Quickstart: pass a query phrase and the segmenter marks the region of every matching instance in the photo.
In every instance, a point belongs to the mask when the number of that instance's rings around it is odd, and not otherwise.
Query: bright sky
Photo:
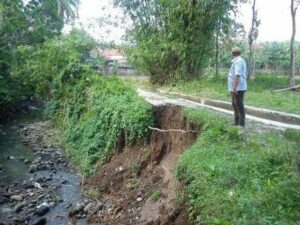
[[[125,29],[123,24],[122,26],[122,10],[114,8],[113,4],[113,0],[82,0],[79,9],[79,20],[81,25],[87,30],[98,40],[104,40],[107,42],[113,41],[117,43],[120,43],[124,34],[125,34]],[[113,24],[108,25],[105,23],[98,22],[104,19],[105,20],[116,22],[117,26]]]
[[[257,0],[258,15],[261,21],[261,24],[259,28],[259,35],[258,40],[259,42],[266,41],[289,41],[291,36],[292,29],[291,27],[290,4],[290,0]],[[81,3],[79,11],[80,20],[81,24],[91,32],[98,40],[114,41],[119,43],[126,30],[120,26],[111,28],[111,26],[88,26],[91,24],[95,24],[93,19],[102,17],[107,18],[108,14],[112,14],[112,20],[116,16],[120,17],[123,13],[119,10],[114,8],[111,0],[81,0]],[[249,3],[242,6],[240,10],[241,14],[238,19],[245,27],[246,31],[248,31],[251,23],[251,4]],[[297,29],[296,40],[300,41],[300,7],[297,16]],[[121,18],[117,18],[117,23],[121,25]],[[111,33],[107,31],[111,29]]]
[[[261,21],[261,24],[259,28],[259,33],[258,40],[259,42],[264,41],[288,41],[291,39],[292,29],[292,23],[290,9],[290,0],[257,0],[258,17]],[[252,12],[251,7],[249,3],[242,6],[240,20],[245,27],[246,31],[248,31],[251,23]],[[297,26],[296,40],[300,41],[300,8],[298,9],[296,23],[298,23]]]

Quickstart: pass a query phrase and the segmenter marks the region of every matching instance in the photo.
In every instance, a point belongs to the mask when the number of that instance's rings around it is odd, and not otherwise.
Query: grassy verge
[[[287,87],[288,81],[287,77],[273,75],[261,74],[257,74],[256,79],[249,81],[249,89],[247,93],[246,92],[245,102],[247,105],[264,108],[276,110],[293,113],[300,114],[300,93],[288,91],[280,92],[275,93],[274,90],[276,90]],[[137,85],[143,86],[149,88],[158,89],[162,89],[168,91],[172,91],[204,97],[218,100],[231,101],[231,97],[227,90],[227,79],[224,73],[221,78],[217,80],[210,78],[205,78],[198,80],[185,81],[181,81],[171,84],[163,86],[151,86],[148,81],[143,80],[138,82],[136,80]]]
[[[192,147],[184,153],[180,160],[177,170],[177,176],[184,184],[188,200],[190,217],[194,224],[235,225],[250,225],[254,224],[261,225],[274,224],[279,225],[298,224],[300,220],[300,180],[299,171],[300,159],[299,144],[300,134],[288,130],[285,135],[269,132],[259,134],[248,131],[240,133],[236,127],[231,127],[226,119],[207,111],[198,111],[187,109],[184,114],[190,119],[203,127],[203,133]]]
[[[98,165],[102,164],[112,149],[116,148],[120,144],[129,145],[148,137],[149,131],[148,126],[152,124],[152,107],[142,99],[138,97],[134,89],[115,77],[105,78],[98,74],[96,74],[87,67],[82,66],[75,70],[73,66],[71,71],[65,71],[65,75],[71,72],[72,76],[64,78],[64,82],[58,85],[53,98],[48,103],[45,112],[46,115],[54,120],[64,131],[64,143],[66,144],[70,158],[75,165],[82,173],[87,174],[94,172]]]

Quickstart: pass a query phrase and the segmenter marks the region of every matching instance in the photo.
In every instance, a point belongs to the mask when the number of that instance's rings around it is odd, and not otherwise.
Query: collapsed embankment
[[[198,128],[189,123],[183,115],[180,107],[172,106],[161,106],[154,109],[155,125],[148,144],[139,144],[111,153],[108,163],[87,180],[86,185],[86,189],[89,194],[97,194],[100,199],[109,207],[89,218],[90,222],[100,224],[150,224],[188,224],[188,218],[184,206],[179,204],[178,193],[181,188],[179,183],[175,177],[175,170],[177,161],[184,150],[194,143],[198,135]]]
[[[61,94],[56,96],[47,104],[45,112],[57,125],[63,129],[62,140],[71,163],[82,173],[87,195],[102,203],[102,207],[88,216],[89,222],[100,224],[174,224],[177,218],[182,218],[182,222],[177,224],[187,224],[186,214],[181,214],[181,207],[176,206],[176,198],[177,183],[174,177],[176,162],[183,150],[193,143],[198,135],[198,131],[192,127],[182,115],[180,108],[172,106],[163,106],[155,108],[141,97],[139,97],[133,88],[115,77],[105,78],[86,70],[86,73],[70,77],[67,83],[58,90]],[[82,210],[78,210],[77,214],[82,215]]]
[[[84,175],[84,191],[90,200],[75,200],[68,197],[69,204],[53,201],[52,195],[43,195],[39,187],[30,184],[33,189],[32,193],[17,185],[9,195],[21,194],[30,205],[21,204],[22,209],[17,216],[25,215],[27,210],[35,215],[38,206],[45,202],[51,202],[55,208],[45,214],[57,219],[56,209],[70,207],[65,211],[66,217],[79,218],[87,217],[90,224],[140,224],[144,225],[161,224],[179,225],[188,224],[294,224],[299,218],[300,199],[299,186],[299,133],[288,130],[284,133],[262,131],[258,134],[249,128],[241,131],[235,127],[229,126],[230,122],[218,114],[205,110],[185,109],[172,105],[159,105],[154,108],[144,103],[141,98],[115,96],[115,98],[104,99],[97,110],[88,108],[75,123],[72,119],[64,131],[66,151],[72,161]],[[37,143],[36,157],[42,162],[33,162],[38,170],[47,169],[47,165],[56,165],[57,161],[56,154],[50,154],[55,148],[45,147],[39,138],[44,129],[35,131],[30,127],[29,131],[39,135],[25,135],[29,143]],[[116,141],[111,151],[101,152],[107,148],[100,147],[96,148],[91,143],[107,143],[98,137],[104,131],[108,133],[106,137]],[[43,179],[33,180],[44,184],[44,191],[52,188],[52,183],[61,187],[68,186],[72,179],[66,183],[55,177],[51,180]],[[102,164],[84,159],[95,159],[97,151],[106,158],[97,157]],[[70,131],[78,139],[70,146]],[[135,142],[129,142],[130,132],[138,137]],[[86,175],[82,169],[95,170],[93,174]],[[37,191],[36,197],[44,196],[37,201],[30,195]],[[129,131],[127,125],[136,128],[141,132]],[[13,206],[18,203],[5,197],[7,202]],[[69,148],[80,142],[84,142],[73,149]],[[117,127],[104,127],[100,124],[112,125]],[[63,163],[62,172],[67,167]],[[77,100],[70,103],[77,105]],[[123,126],[116,126],[120,121]],[[138,123],[142,117],[143,124]],[[110,133],[113,129],[118,133]],[[123,101],[124,105],[119,104]]]
[[[106,208],[87,219],[92,223],[101,224],[137,224],[147,225],[226,224],[293,224],[297,219],[300,206],[299,191],[300,180],[299,171],[299,133],[289,130],[283,133],[268,131],[262,131],[258,133],[250,129],[240,130],[236,127],[230,126],[230,121],[219,114],[204,110],[186,109],[171,105],[159,105],[154,108],[155,128],[153,128],[149,143],[120,148],[110,154],[109,160],[103,167],[86,181],[86,191],[100,201],[105,202]]]
[[[15,126],[21,134],[21,141],[32,149],[34,155],[23,160],[28,166],[29,173],[26,173],[24,181],[17,181],[14,185],[2,185],[3,196],[1,195],[3,209],[9,210],[2,219],[7,222],[12,221],[18,224],[26,223],[33,224],[47,224],[66,223],[70,219],[81,219],[87,217],[90,224],[171,224],[188,224],[188,215],[177,194],[181,191],[181,186],[175,177],[176,163],[183,151],[195,142],[198,135],[199,130],[184,117],[180,107],[166,105],[153,108],[153,115],[154,119],[153,128],[149,128],[151,135],[145,140],[133,145],[126,146],[124,132],[122,132],[116,147],[107,157],[106,163],[101,166],[97,172],[85,181],[84,188],[87,198],[81,198],[79,187],[79,177],[69,170],[61,148],[57,147],[57,140],[61,134],[51,127],[49,122],[28,123]],[[19,160],[17,154],[12,160]],[[85,224],[82,220],[80,224]]]
[[[288,130],[284,134],[264,131],[257,133],[250,128],[241,132],[235,127],[230,126],[230,122],[218,114],[202,109],[181,109],[149,96],[147,98],[156,108],[147,103],[142,97],[138,97],[134,89],[115,78],[104,78],[85,69],[77,71],[77,76],[72,75],[61,81],[55,96],[48,102],[45,112],[63,131],[61,137],[65,147],[65,152],[71,162],[83,176],[86,194],[93,200],[87,205],[81,202],[73,202],[74,210],[70,215],[79,218],[87,216],[89,221],[93,224],[188,224],[188,220],[193,224],[292,224],[299,219],[299,184],[299,134]],[[183,192],[180,192],[181,186],[175,178],[175,172],[182,185]],[[202,135],[198,135],[200,126]],[[186,193],[185,199],[180,193]],[[174,100],[174,105],[179,104]]]

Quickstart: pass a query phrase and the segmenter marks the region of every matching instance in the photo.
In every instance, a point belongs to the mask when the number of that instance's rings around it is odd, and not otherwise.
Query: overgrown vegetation
[[[151,106],[138,97],[134,89],[124,83],[116,77],[106,78],[95,72],[86,63],[89,59],[89,53],[95,45],[94,41],[82,31],[78,30],[74,30],[68,35],[47,41],[35,49],[25,46],[20,49],[20,64],[16,67],[18,72],[25,75],[26,79],[24,82],[28,82],[25,87],[34,91],[37,98],[48,101],[45,110],[45,115],[55,121],[64,131],[64,141],[69,150],[68,152],[71,158],[80,171],[86,174],[92,172],[96,165],[104,162],[108,153],[119,144],[131,144],[146,137],[149,131],[148,126],[152,124],[151,110]]]
[[[118,145],[128,145],[147,137],[149,131],[148,126],[152,124],[151,106],[142,99],[138,97],[134,89],[115,77],[106,78],[92,70],[90,66],[92,59],[89,52],[96,47],[96,42],[82,30],[75,29],[68,34],[50,39],[41,44],[33,46],[26,45],[18,46],[16,53],[17,57],[11,70],[10,76],[18,79],[20,89],[25,96],[34,96],[37,100],[46,102],[45,115],[56,122],[58,127],[62,128],[64,135],[63,141],[68,147],[68,153],[71,159],[81,172],[89,175],[97,166],[105,161],[107,154]]]
[[[18,54],[11,70],[11,76],[17,78],[20,84],[20,88],[25,96],[33,96],[37,99],[44,100],[60,95],[63,90],[64,83],[67,83],[73,75],[74,72],[78,76],[82,76],[79,70],[82,69],[78,64],[85,63],[90,57],[90,50],[96,46],[96,42],[83,31],[75,29],[67,35],[50,39],[39,45],[34,46],[26,45],[18,46],[16,54]]]
[[[58,118],[61,123],[64,124],[66,137],[65,141],[69,147],[69,153],[73,161],[82,172],[86,174],[92,173],[98,164],[102,164],[111,150],[121,144],[129,145],[134,143],[139,140],[147,139],[149,132],[148,126],[152,124],[152,112],[151,106],[142,99],[137,96],[134,89],[124,84],[117,78],[107,78],[99,77],[98,73],[78,81],[76,85],[70,86],[69,91],[57,100],[60,102],[60,110]]]
[[[97,47],[97,43],[82,30],[74,30],[65,36],[61,34],[63,26],[76,17],[79,0],[7,0],[0,3],[0,118],[19,105],[22,100],[35,99],[46,103],[45,116],[53,120],[63,131],[63,141],[67,148],[67,153],[74,164],[84,175],[93,173],[98,166],[104,163],[111,150],[120,148],[148,138],[150,126],[153,122],[151,106],[138,96],[133,88],[116,77],[104,77],[92,70],[91,66],[104,66],[91,56],[91,51]],[[272,132],[258,134],[246,131],[241,133],[225,119],[206,111],[196,111],[188,109],[185,113],[189,120],[199,124],[203,131],[198,140],[181,158],[177,170],[177,176],[183,183],[188,198],[190,218],[194,224],[234,225],[247,224],[275,225],[297,224],[300,220],[299,133],[289,130],[282,135]],[[230,14],[237,9],[237,3],[246,0],[201,0],[197,1],[171,0],[113,0],[133,19],[133,29],[128,33],[130,42],[129,60],[140,69],[149,73],[154,83],[168,83],[165,88],[190,94],[224,100],[230,99],[226,86],[227,82],[225,76],[218,79],[186,80],[192,78],[203,76],[203,71],[213,57],[214,44],[218,44],[216,34],[223,38],[219,42],[227,44],[220,47],[221,64],[225,67],[230,64],[230,49],[234,43],[231,38],[234,32],[238,37],[240,27],[231,19]],[[257,75],[255,80],[250,82],[250,88],[245,101],[250,105],[296,113],[300,114],[300,98],[298,93],[272,93],[274,89],[285,87],[288,82],[287,78],[276,76]],[[266,43],[257,51],[256,65],[262,69],[286,69],[289,63],[286,44]],[[132,188],[138,186],[138,178],[141,165],[136,163],[131,169]],[[160,199],[162,193],[154,189],[149,195],[154,202]],[[100,196],[95,190],[91,190],[91,195]]]
[[[28,49],[27,53],[31,53],[36,54],[40,45],[49,39],[59,36],[64,25],[76,17],[77,13],[77,9],[79,2],[78,0],[59,0],[55,1],[49,0],[32,0],[26,1],[14,0],[0,1],[0,89],[0,119],[19,107],[20,102],[27,99],[34,94],[31,88],[26,86],[31,86],[30,82],[35,73],[30,74],[30,78],[16,67],[18,63],[23,63],[23,60],[31,56],[24,54],[19,54],[22,49]],[[39,64],[36,64],[34,69],[39,70]],[[55,68],[55,64],[47,66]],[[43,58],[39,60],[42,62]]]
[[[208,111],[199,111],[188,109],[183,112],[190,120],[200,125],[203,131],[196,143],[184,153],[180,160],[177,170],[177,176],[185,185],[189,206],[189,214],[193,224],[207,224],[222,225],[259,224],[263,225],[272,224],[284,225],[297,223],[300,219],[299,165],[300,153],[295,142],[286,139],[280,134],[273,132],[267,132],[259,134],[246,131],[241,133],[236,127],[232,127],[227,119]]]
[[[97,42],[82,30],[75,29],[66,35],[61,35],[61,31],[64,25],[76,17],[76,12],[79,1],[75,0],[41,1],[31,0],[27,2],[13,0],[0,2],[0,31],[1,35],[0,46],[0,116],[6,115],[23,101],[31,99],[46,103],[45,115],[57,122],[58,126],[64,129],[64,142],[69,148],[69,155],[73,161],[83,173],[91,173],[97,164],[103,163],[108,153],[119,144],[131,144],[147,136],[148,132],[148,126],[152,123],[151,108],[146,102],[139,98],[133,89],[116,78],[105,78],[91,70],[90,65],[99,64],[99,58],[93,58],[91,53],[97,46]]]

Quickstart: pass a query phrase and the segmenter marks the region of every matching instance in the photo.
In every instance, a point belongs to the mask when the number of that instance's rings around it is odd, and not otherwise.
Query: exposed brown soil
[[[86,190],[91,194],[105,203],[109,207],[88,219],[93,224],[125,225],[129,224],[158,225],[188,225],[187,214],[184,207],[177,204],[176,199],[177,193],[180,189],[180,185],[174,176],[176,163],[179,158],[181,153],[196,140],[198,134],[194,132],[189,132],[185,133],[176,131],[168,132],[154,131],[152,133],[149,144],[140,144],[117,151],[112,154],[108,163],[104,166],[93,176],[88,179],[86,183]],[[156,120],[156,127],[164,130],[175,129],[186,130],[196,130],[183,116],[181,112],[181,108],[173,106],[162,106],[156,108],[154,112]]]

